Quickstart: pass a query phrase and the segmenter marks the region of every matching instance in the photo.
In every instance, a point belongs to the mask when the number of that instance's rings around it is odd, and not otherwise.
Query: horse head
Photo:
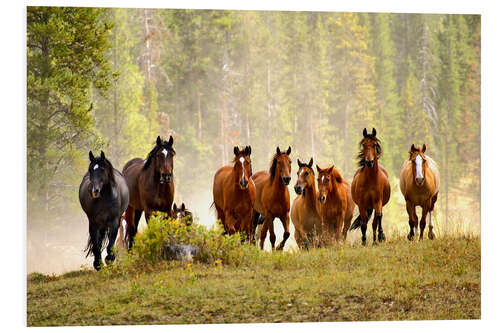
[[[159,184],[166,184],[170,183],[173,179],[173,158],[175,154],[175,150],[173,148],[173,138],[171,135],[168,141],[162,139],[158,135],[155,146],[150,153],[149,153],[144,166],[144,169],[146,169],[152,164],[154,169],[154,173],[159,179]]]
[[[321,204],[325,203],[329,192],[333,192],[335,186],[336,186],[335,182],[340,183],[342,182],[342,178],[338,172],[333,165],[330,167],[325,169],[321,169],[317,164],[316,166],[318,173],[318,179],[317,177],[318,185],[318,199]]]
[[[422,148],[416,147],[413,143],[409,151],[409,159],[412,163],[412,167],[413,177],[417,186],[423,186],[425,182],[425,177],[427,162],[426,155],[425,157],[426,146],[427,145],[423,144]]]
[[[299,195],[305,195],[305,190],[309,187],[314,186],[314,172],[312,168],[313,162],[313,158],[311,158],[308,164],[301,162],[298,158],[297,161],[299,169],[297,173],[297,181],[294,187],[295,192]]]
[[[270,172],[271,176],[271,182],[275,176],[278,176],[282,183],[286,186],[290,183],[291,177],[291,160],[289,156],[291,152],[291,147],[289,146],[286,152],[281,152],[278,146],[276,152],[273,158]]]
[[[363,133],[363,138],[360,143],[361,150],[358,156],[359,160],[359,166],[366,166],[370,168],[374,166],[375,162],[380,156],[382,152],[379,139],[376,136],[376,132],[375,128],[372,128],[372,133],[368,135],[366,128],[364,128]]]
[[[248,188],[249,177],[250,178],[252,174],[251,163],[250,154],[251,156],[251,146],[247,146],[241,150],[236,145],[234,148],[234,154],[235,156],[233,161],[234,163],[234,168],[236,180],[243,191]]]
[[[100,156],[96,158],[90,150],[89,155],[90,162],[88,170],[89,174],[90,183],[89,190],[90,194],[94,199],[99,198],[105,186],[113,182],[113,168],[110,162],[106,159],[103,151],[102,150]]]

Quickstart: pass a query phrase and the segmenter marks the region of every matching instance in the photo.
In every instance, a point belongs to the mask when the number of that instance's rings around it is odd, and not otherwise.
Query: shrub
[[[199,247],[201,253],[194,259],[200,262],[208,264],[213,264],[217,261],[223,264],[232,266],[249,265],[258,262],[262,252],[256,246],[242,242],[244,235],[238,233],[231,235],[222,235],[222,229],[218,221],[214,227],[208,228],[205,226],[194,223],[188,226],[181,221],[170,219],[166,214],[158,213],[150,218],[148,226],[143,233],[135,238],[134,245],[129,257],[121,262],[128,262],[134,265],[154,265],[162,261],[162,249],[164,244],[190,244]]]

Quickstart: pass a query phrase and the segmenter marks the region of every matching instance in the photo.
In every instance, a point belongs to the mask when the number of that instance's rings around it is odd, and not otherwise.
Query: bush
[[[162,252],[163,244],[190,244],[199,247],[201,253],[194,259],[200,262],[208,264],[212,264],[216,262],[226,265],[234,266],[249,265],[258,262],[262,252],[256,246],[242,242],[244,235],[238,233],[231,235],[222,235],[222,229],[219,223],[210,228],[194,223],[189,226],[182,222],[168,218],[167,214],[159,213],[150,218],[148,226],[142,234],[136,236],[133,248],[129,256],[124,262],[128,261],[135,266],[138,265],[154,265],[162,261]]]

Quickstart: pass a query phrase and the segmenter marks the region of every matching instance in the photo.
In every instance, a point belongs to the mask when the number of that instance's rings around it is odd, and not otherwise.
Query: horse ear
[[[321,168],[316,164],[316,166],[318,173],[321,172]]]
[[[291,147],[289,146],[286,152],[288,156],[289,154],[290,156],[291,151]]]
[[[368,134],[367,133],[366,127],[365,129],[364,127],[363,133],[363,137],[365,137],[366,138]]]
[[[313,163],[313,159],[311,156],[311,158],[308,165],[309,168],[312,168]]]
[[[299,168],[303,165],[300,160],[301,159],[297,158],[297,161]]]
[[[105,159],[105,155],[103,151],[101,151],[101,153],[100,157],[103,162]]]
[[[174,141],[172,136],[170,134],[169,142],[168,140],[168,145],[172,146]]]
[[[89,151],[89,158],[91,162],[94,162],[95,158],[92,152],[93,151]]]
[[[175,203],[173,205],[173,211],[176,212],[177,211],[177,207]]]
[[[251,146],[246,146],[245,151],[246,151],[246,155],[249,156],[250,156],[251,152]]]
[[[184,211],[185,209],[185,205],[183,202],[181,206],[181,211]]]
[[[156,140],[156,144],[157,146],[161,146],[162,142],[161,138],[160,137],[159,135]]]
[[[376,129],[374,128],[372,128],[372,136],[375,137],[376,135]]]
[[[235,146],[234,149],[234,154],[237,156],[239,154],[239,150],[238,146]]]
[[[279,145],[276,150],[276,151],[278,155],[282,153],[281,152],[279,148]]]
[[[415,146],[414,145],[413,143],[410,149],[410,153],[411,153],[417,150]]]
[[[426,149],[426,146],[424,142],[422,149],[422,153],[425,153]]]

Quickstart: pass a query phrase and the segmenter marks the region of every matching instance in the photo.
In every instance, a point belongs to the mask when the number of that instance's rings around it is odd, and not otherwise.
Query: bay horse
[[[171,216],[171,208],[174,196],[173,165],[173,159],[175,155],[175,151],[173,148],[173,138],[171,135],[168,141],[164,141],[158,136],[155,145],[148,155],[146,159],[139,158],[135,158],[127,162],[123,168],[123,174],[126,180],[130,193],[130,201],[126,212],[128,248],[132,248],[134,238],[137,232],[138,226],[143,210],[145,214],[146,223],[148,223],[150,217],[154,211],[166,212]]]
[[[418,222],[418,217],[415,210],[416,206],[422,207],[422,214],[420,222],[420,235],[419,239],[422,240],[426,224],[426,217],[429,212],[429,227],[428,236],[431,240],[436,237],[433,231],[432,212],[438,197],[440,182],[437,165],[432,158],[424,154],[427,146],[423,144],[422,148],[416,147],[412,144],[409,153],[409,159],[404,162],[400,175],[400,188],[406,202],[406,207],[409,217],[410,232],[407,239],[412,240],[417,232]]]
[[[318,201],[315,180],[315,176],[313,168],[313,159],[312,157],[308,163],[303,163],[297,158],[297,163],[299,168],[297,172],[297,181],[294,187],[294,189],[297,195],[292,204],[290,215],[295,228],[294,236],[297,244],[301,249],[308,248],[313,244],[315,237],[319,235],[321,230],[321,220],[317,208]]]
[[[382,226],[382,207],[386,205],[390,198],[390,185],[387,172],[383,166],[379,164],[378,160],[382,154],[382,149],[380,144],[380,140],[376,137],[376,130],[372,127],[372,133],[368,134],[366,128],[363,131],[363,138],[360,142],[360,151],[358,155],[358,164],[360,167],[356,172],[353,179],[351,190],[352,196],[354,201],[358,206],[360,214],[351,226],[350,230],[353,230],[361,226],[362,236],[362,244],[366,246],[366,236],[367,224],[373,210],[375,210],[375,216],[372,223],[373,235],[373,244],[376,245],[376,233],[378,227],[378,242],[386,241]]]
[[[260,237],[260,246],[262,250],[268,229],[269,231],[272,250],[275,246],[276,237],[273,224],[274,218],[279,218],[283,224],[284,230],[283,239],[276,250],[283,250],[286,242],[290,234],[289,229],[290,217],[289,219],[290,201],[290,195],[287,187],[291,179],[291,160],[289,156],[291,152],[291,147],[285,152],[281,152],[278,146],[276,152],[271,161],[271,165],[269,171],[260,171],[251,176],[255,183],[256,189],[256,194],[254,218],[254,224],[260,217],[264,217],[264,221]]]
[[[95,158],[91,150],[89,154],[90,163],[87,172],[84,176],[79,188],[79,200],[82,208],[89,220],[89,237],[86,249],[86,258],[92,253],[94,257],[93,266],[95,270],[99,270],[102,264],[101,255],[102,247],[107,245],[107,255],[105,258],[106,264],[111,264],[115,259],[115,255],[112,250],[116,239],[121,217],[129,202],[129,191],[125,180],[121,173],[115,169],[102,151],[99,157]]]
[[[193,220],[191,211],[187,210],[184,203],[180,204],[182,205],[178,207],[177,206],[174,202],[172,210],[172,218],[173,218],[180,222],[184,223],[188,226],[192,224]]]
[[[253,239],[253,235],[252,220],[256,191],[254,183],[251,177],[252,173],[251,164],[251,147],[247,146],[241,150],[235,145],[234,154],[233,165],[227,165],[220,168],[214,176],[213,187],[213,196],[214,200],[212,204],[215,208],[217,213],[217,219],[220,219],[223,225],[225,234],[232,234],[242,231],[246,231],[250,241]]]
[[[351,195],[351,187],[342,177],[338,171],[333,165],[329,168],[323,169],[316,165],[318,175],[317,179],[318,183],[318,212],[321,220],[322,240],[328,244],[332,236],[335,241],[345,240],[350,226],[353,215],[355,205]]]

